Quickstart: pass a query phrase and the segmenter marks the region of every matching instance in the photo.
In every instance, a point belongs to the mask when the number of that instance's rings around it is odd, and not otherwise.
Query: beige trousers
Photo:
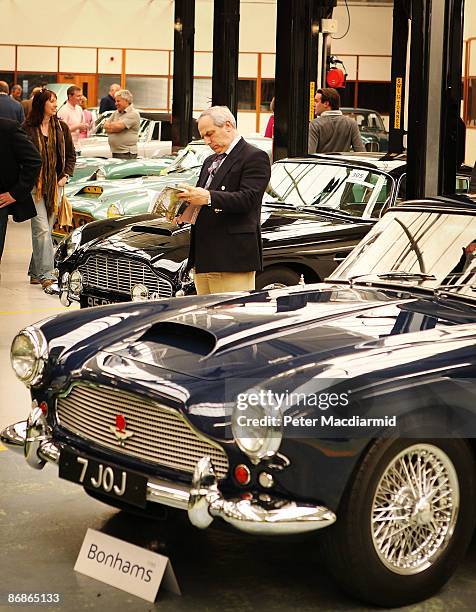
[[[236,273],[230,272],[195,273],[194,278],[195,287],[198,295],[238,291],[247,291],[255,289],[255,271],[251,272],[240,272]]]

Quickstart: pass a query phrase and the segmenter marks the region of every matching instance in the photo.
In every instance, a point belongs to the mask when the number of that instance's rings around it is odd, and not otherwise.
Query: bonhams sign
[[[135,595],[149,601],[154,602],[162,580],[165,588],[177,594],[181,593],[168,557],[164,556],[117,539],[94,530],[88,529],[75,565],[74,570]]]

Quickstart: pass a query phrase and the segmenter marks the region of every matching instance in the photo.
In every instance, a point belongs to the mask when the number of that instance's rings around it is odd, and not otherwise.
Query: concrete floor
[[[41,609],[66,611],[93,610],[143,611],[158,609],[165,611],[262,611],[315,610],[330,611],[371,610],[344,596],[330,580],[321,566],[315,537],[286,540],[264,539],[216,529],[201,531],[192,527],[184,516],[176,516],[170,521],[149,521],[120,512],[88,497],[80,487],[57,478],[56,469],[48,465],[41,472],[29,468],[21,456],[8,451],[0,446],[0,597],[9,592],[57,592],[63,595],[63,605]],[[0,270],[0,427],[26,417],[29,404],[29,393],[13,375],[9,363],[10,340],[21,327],[63,310],[57,298],[44,295],[39,287],[28,285],[26,273],[29,255],[29,225],[9,223],[7,243]],[[90,578],[74,572],[73,567],[87,528],[97,529],[124,540],[169,556],[182,591],[182,597],[161,590],[154,605]],[[437,596],[421,604],[401,609],[415,612],[437,612],[474,610],[476,595],[476,539],[464,562],[446,588]],[[0,610],[30,610],[34,607],[0,605]]]

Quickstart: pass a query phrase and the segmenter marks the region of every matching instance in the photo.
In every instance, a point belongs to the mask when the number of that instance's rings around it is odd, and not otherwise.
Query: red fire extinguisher
[[[345,88],[346,83],[347,73],[344,65],[342,61],[338,59],[334,56],[330,56],[328,62],[329,67],[326,76],[326,81],[328,86],[337,89],[341,88]],[[342,67],[338,67],[339,63]]]

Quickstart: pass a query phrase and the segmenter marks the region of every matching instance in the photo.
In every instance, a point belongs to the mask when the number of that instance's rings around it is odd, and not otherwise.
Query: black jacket
[[[37,150],[30,140],[25,132],[16,121],[0,118],[0,192],[9,192],[16,202],[8,206],[8,214],[12,215],[15,221],[23,221],[36,216],[36,209],[31,195],[31,191],[36,182],[41,166],[41,158]]]
[[[21,124],[24,120],[24,112],[22,104],[17,101],[12,99],[8,94],[2,93],[0,95],[0,118],[4,118],[13,120],[17,121]]]
[[[266,153],[241,139],[222,163],[215,175],[208,189],[211,195],[211,206],[202,206],[196,222],[192,227],[188,267],[200,272],[241,272],[258,271],[262,269],[262,248],[260,219],[262,198],[270,177],[270,161]],[[208,176],[208,169],[215,156],[211,155],[204,163],[196,186],[204,187]]]
[[[102,97],[100,101],[99,112],[100,114],[107,111],[115,111],[116,109],[115,103],[115,99],[113,98],[109,95]]]

